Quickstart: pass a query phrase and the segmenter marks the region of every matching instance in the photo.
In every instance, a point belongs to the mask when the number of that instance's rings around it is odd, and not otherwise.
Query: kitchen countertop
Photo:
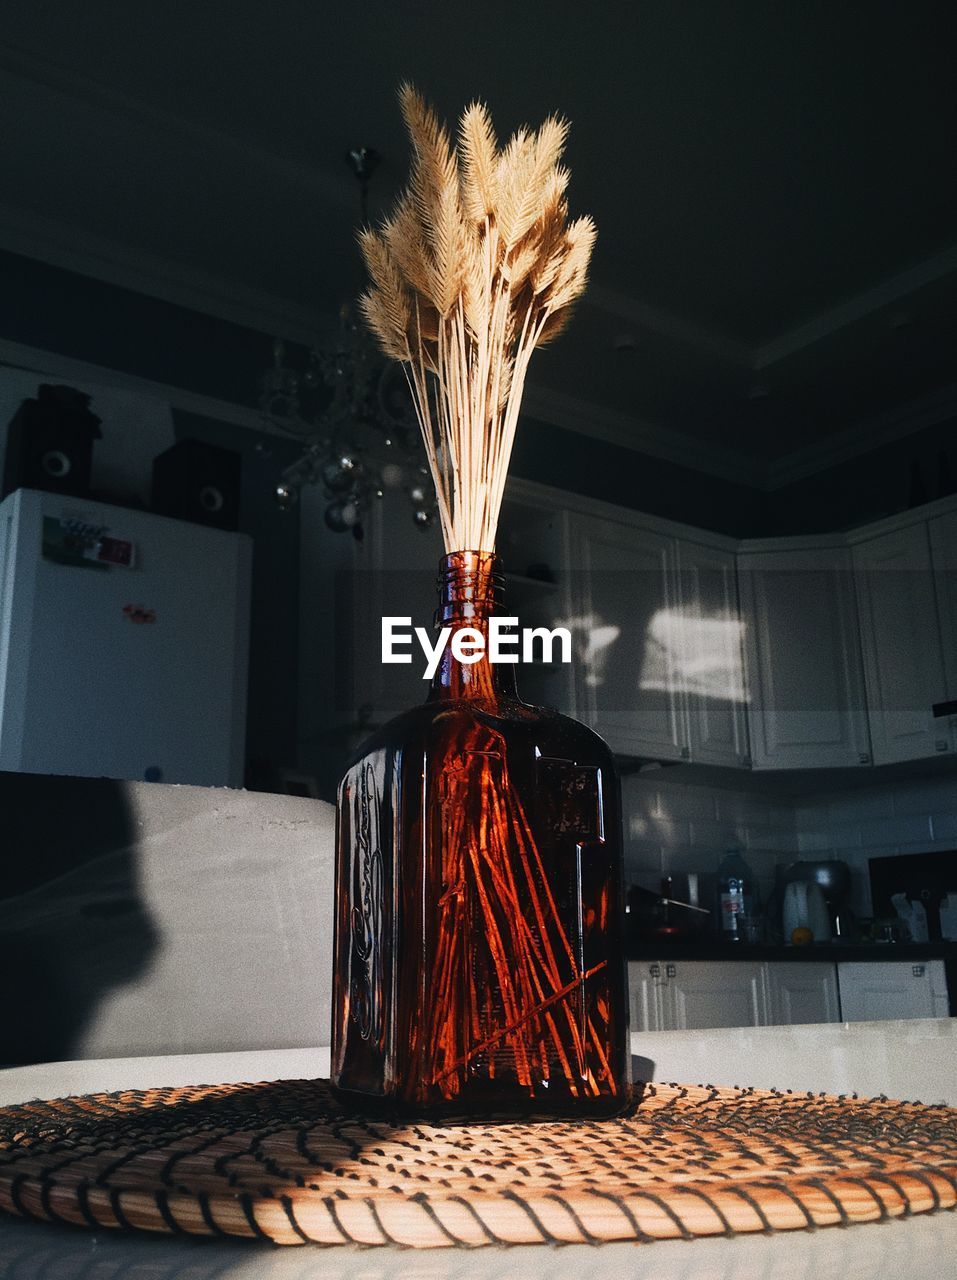
[[[593,1246],[412,1250],[342,1246],[327,1248],[278,1248],[257,1243],[87,1231],[0,1217],[0,1273],[4,1280],[34,1280],[41,1275],[74,1280],[296,1280],[576,1280],[599,1267],[622,1276],[666,1280],[866,1280],[877,1274],[907,1276],[909,1280],[939,1280],[947,1258],[957,1254],[957,1213],[941,1213],[871,1225],[715,1239]],[[917,1082],[924,1101],[957,1101],[957,1022],[947,1019],[904,1023],[875,1023],[677,1033],[632,1037],[642,1078],[671,1079],[699,1075],[715,1082],[842,1090],[849,1079],[864,1091],[916,1095],[907,1084]],[[168,1085],[323,1076],[329,1072],[329,1050],[319,1048],[44,1064],[0,1071],[0,1106],[39,1096]]]

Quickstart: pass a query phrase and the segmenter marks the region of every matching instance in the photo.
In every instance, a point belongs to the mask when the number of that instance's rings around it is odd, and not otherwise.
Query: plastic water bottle
[[[717,876],[717,889],[720,936],[726,941],[739,941],[737,917],[751,913],[753,900],[754,878],[751,869],[738,848],[730,848],[718,867]]]

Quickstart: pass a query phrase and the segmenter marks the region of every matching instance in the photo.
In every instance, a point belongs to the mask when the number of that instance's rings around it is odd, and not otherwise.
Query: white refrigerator
[[[20,489],[0,503],[0,770],[240,787],[243,781],[252,542],[249,536],[77,498]]]

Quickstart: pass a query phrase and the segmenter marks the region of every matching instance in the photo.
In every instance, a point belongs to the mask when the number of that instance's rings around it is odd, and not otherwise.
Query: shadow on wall
[[[69,1059],[102,1000],[113,989],[144,973],[156,948],[158,935],[137,888],[135,834],[124,785],[110,780],[0,773],[0,971],[4,989],[0,1027],[0,1065]]]

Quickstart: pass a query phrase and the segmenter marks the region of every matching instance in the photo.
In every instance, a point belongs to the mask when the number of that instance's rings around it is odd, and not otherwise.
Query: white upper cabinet
[[[945,680],[945,697],[948,702],[957,702],[957,510],[932,520],[929,525]],[[949,729],[952,749],[957,750],[957,713],[936,719],[939,729],[945,732]]]
[[[861,622],[861,632],[872,743],[875,763],[886,763],[930,756],[953,749],[948,722],[934,719],[932,707],[946,698],[942,636],[939,624],[927,523],[921,521],[860,542],[853,549]]]
[[[957,701],[957,503],[951,499],[846,535],[735,543],[723,538],[514,479],[503,506],[498,545],[506,569],[506,610],[528,628],[568,627],[572,638],[572,663],[521,662],[517,670],[520,697],[573,715],[599,732],[619,755],[774,770],[866,766],[957,752],[957,713],[934,714],[934,707]],[[304,540],[304,598],[313,601],[303,629],[307,741],[326,741],[330,719],[339,726],[380,723],[425,698],[424,660],[416,647],[412,665],[381,664],[382,615],[410,616],[414,625],[431,626],[441,542],[437,529],[417,530],[402,503],[384,502],[370,512],[365,543],[339,538],[330,556],[329,539]]]
[[[438,566],[444,549],[438,528],[420,529],[413,524],[410,507],[397,501],[376,503],[367,521],[364,543],[353,545],[352,571],[338,574],[335,583],[336,610],[346,625],[340,631],[341,678],[350,681],[353,714],[369,721],[370,726],[380,725],[426,699],[431,684],[423,678],[426,662],[418,642],[396,647],[396,652],[411,655],[410,663],[382,663],[383,617],[404,617],[412,620],[400,629],[406,634],[419,625],[432,635],[437,599]]]
[[[675,539],[663,534],[596,517],[573,515],[571,522],[571,557],[575,611],[571,621],[574,645],[577,714],[621,754],[667,759],[690,758],[679,674],[678,612]]]
[[[505,573],[505,614],[518,618],[520,628],[544,628],[549,631],[565,625],[574,608],[571,603],[572,577],[568,571],[568,511],[516,498],[513,485],[502,507],[496,545]],[[515,669],[519,696],[528,703],[552,708],[572,716],[576,715],[574,664],[561,662],[557,645],[550,655],[553,661],[545,661],[543,646],[535,645],[531,661],[520,660]]]
[[[849,550],[843,546],[802,550],[763,550],[743,553],[737,558],[749,686],[748,712],[753,762],[756,768],[777,769],[867,765],[871,759],[865,711],[857,619]]]
[[[738,603],[735,554],[720,548],[677,539],[679,606],[677,621],[678,658],[676,668],[678,684],[685,701],[691,759],[705,763],[742,767],[749,763],[746,709],[747,694],[742,643],[743,630]]]

